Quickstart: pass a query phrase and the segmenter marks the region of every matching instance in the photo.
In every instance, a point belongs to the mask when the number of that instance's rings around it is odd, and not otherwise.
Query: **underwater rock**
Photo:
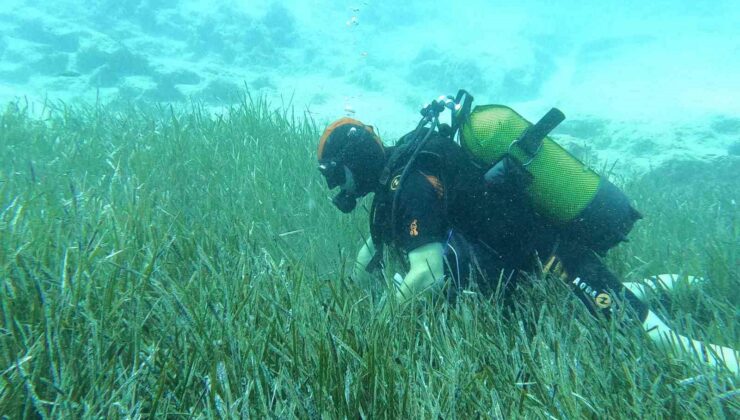
[[[222,24],[212,17],[208,17],[195,26],[192,36],[188,39],[188,43],[194,47],[197,57],[201,57],[210,53],[222,54],[226,47],[227,39],[220,27]]]
[[[677,189],[688,189],[693,188],[699,190],[705,189],[710,185],[728,191],[737,191],[740,181],[740,158],[733,156],[725,156],[705,161],[680,159],[668,161],[659,167],[644,175],[643,179],[652,179],[664,186],[670,186]]]
[[[732,135],[736,135],[740,134],[740,118],[724,117],[716,117],[711,124],[711,129],[719,134]]]
[[[15,84],[20,84],[27,83],[30,79],[31,72],[27,65],[18,65],[13,68],[4,70],[0,70],[0,80],[8,83]]]
[[[273,3],[263,16],[256,18],[244,13],[237,13],[232,9],[224,6],[216,10],[192,25],[192,30],[187,39],[188,44],[192,46],[194,58],[212,58],[208,55],[217,55],[225,64],[273,67],[281,66],[287,59],[283,49],[297,46],[298,28],[295,18],[289,9],[277,3]]]
[[[51,53],[43,56],[39,59],[31,63],[30,64],[30,68],[40,73],[47,75],[57,75],[66,72],[69,64],[70,58],[68,53]]]
[[[142,31],[153,34],[163,35],[181,39],[188,33],[186,28],[190,25],[179,12],[171,10],[176,7],[179,0],[153,0],[151,1],[145,1],[137,10],[135,16],[132,16],[132,20],[138,24]]]
[[[366,69],[362,69],[362,70],[350,72],[350,75],[348,79],[350,82],[359,86],[368,91],[382,91],[383,86],[377,79],[373,72],[369,71]]]
[[[329,77],[336,78],[342,77],[347,74],[345,73],[347,72],[343,64],[336,64],[329,73]]]
[[[169,73],[159,74],[156,76],[156,80],[161,81],[166,84],[174,85],[178,84],[187,85],[195,85],[199,84],[202,80],[201,76],[194,72],[189,70],[177,70]]]
[[[358,20],[359,25],[371,24],[379,29],[388,28],[397,28],[414,24],[423,18],[434,12],[434,5],[425,6],[425,5],[412,2],[389,2],[380,7],[370,7],[359,9]]]
[[[240,86],[233,82],[221,79],[216,79],[209,82],[205,88],[201,90],[199,97],[205,101],[213,103],[224,103],[229,104],[237,102],[239,99],[239,92],[241,92]]]
[[[624,144],[630,145],[626,148],[630,153],[630,154],[638,156],[652,154],[657,154],[661,147],[659,143],[647,137],[641,137],[639,138],[632,138],[631,141],[625,141]]]
[[[414,85],[422,85],[435,91],[448,91],[452,93],[456,92],[461,86],[465,86],[469,91],[479,94],[489,91],[490,82],[483,76],[483,72],[475,60],[458,58],[442,55],[438,51],[430,49],[421,50],[411,63],[405,80]]]
[[[90,84],[97,87],[113,87],[120,83],[123,78],[127,76],[143,76],[152,75],[153,71],[148,61],[144,56],[133,53],[123,46],[111,52],[104,51],[96,47],[91,47],[81,51],[77,54],[76,69],[83,73],[93,72],[90,78]]]
[[[304,65],[313,65],[317,67],[325,68],[327,65],[319,50],[315,48],[308,47],[304,50],[302,54],[303,60],[302,60]]]
[[[740,140],[736,140],[728,146],[727,153],[732,156],[740,156]]]
[[[124,84],[118,87],[118,92],[115,99],[127,101],[131,101],[139,98],[144,92],[142,88],[128,84]]]
[[[517,101],[534,99],[539,96],[543,85],[547,79],[555,73],[556,67],[555,63],[550,55],[542,51],[534,51],[532,62],[520,67],[506,72],[497,93],[504,101]]]
[[[130,18],[136,16],[139,12],[139,8],[143,5],[141,0],[120,1],[116,0],[96,0],[96,6],[92,15],[96,20],[109,19],[119,19],[123,17],[127,17]]]
[[[578,142],[572,141],[574,142],[562,142],[561,146],[562,146],[572,155],[577,159],[582,162],[586,163],[590,163],[596,160],[597,156],[594,151],[591,145],[584,141]]]
[[[137,24],[144,30],[148,30],[155,29],[158,25],[158,17],[161,11],[174,8],[178,5],[179,0],[128,0],[124,1],[116,0],[96,0],[94,7],[91,11],[91,22],[100,28],[107,28],[124,20]]]
[[[63,32],[48,28],[44,22],[38,19],[21,22],[15,31],[15,35],[19,38],[29,41],[49,46],[58,52],[73,53],[79,49],[80,43],[80,34],[75,32]]]
[[[276,45],[282,47],[293,47],[296,43],[296,22],[295,17],[291,14],[287,8],[277,2],[273,2],[265,14],[259,22],[264,26],[272,42]]]
[[[606,121],[601,119],[576,119],[572,120],[566,119],[562,124],[557,127],[557,133],[561,134],[565,134],[584,139],[592,138],[594,137],[603,135],[606,127]]]
[[[133,75],[148,75],[152,73],[152,70],[147,59],[142,55],[133,53],[125,47],[120,47],[110,52],[104,51],[94,46],[84,49],[76,54],[76,60],[77,68],[80,72],[87,73],[105,65],[109,67],[109,71],[119,77]]]
[[[313,105],[323,105],[327,103],[329,99],[329,95],[325,93],[317,93],[312,96],[309,102]]]
[[[264,75],[256,78],[252,80],[252,82],[248,86],[253,89],[258,90],[266,88],[275,89],[275,85],[274,85],[269,77]]]
[[[641,46],[649,43],[658,38],[653,36],[641,35],[635,35],[627,37],[607,37],[584,43],[580,48],[577,54],[578,60],[585,63],[590,63],[597,60],[604,59],[611,59],[618,51],[628,50],[633,47]]]
[[[192,28],[195,24],[192,20],[188,19],[178,12],[174,11],[167,11],[165,12],[159,12],[159,15],[150,15],[150,18],[144,21],[140,21],[140,25],[142,30],[155,35],[167,37],[174,39],[182,40],[187,39],[190,35]]]
[[[497,101],[503,102],[528,100],[537,97],[547,79],[555,72],[556,66],[550,54],[543,51],[535,51],[518,59],[518,65],[508,67],[513,69],[503,73],[504,66],[488,64],[500,61],[494,57],[488,57],[477,59],[470,59],[466,57],[458,57],[448,52],[441,52],[435,49],[426,48],[418,53],[410,65],[406,80],[415,85],[421,84],[435,91],[456,92],[461,86],[478,95],[489,93],[495,94]]]
[[[117,85],[121,80],[123,76],[117,71],[107,64],[105,64],[95,70],[89,79],[90,85],[97,87],[113,87]]]
[[[72,78],[76,78],[81,76],[81,74],[75,71],[67,70],[57,74],[56,76],[59,77]]]
[[[269,43],[263,29],[254,26],[253,18],[244,15],[241,20],[225,11],[215,17],[211,16],[194,25],[195,29],[188,38],[188,43],[193,46],[195,58],[202,58],[211,54],[219,56],[225,63],[232,64],[238,57],[250,56],[253,49]],[[250,64],[254,64],[254,60],[250,60]]]
[[[172,84],[160,81],[155,88],[148,90],[142,95],[147,98],[159,102],[175,102],[184,101],[186,98],[184,94]]]

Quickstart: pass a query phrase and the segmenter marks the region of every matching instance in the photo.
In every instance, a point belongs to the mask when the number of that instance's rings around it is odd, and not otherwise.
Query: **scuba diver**
[[[608,316],[623,307],[629,318],[640,323],[650,338],[665,350],[696,355],[706,363],[738,373],[738,354],[734,349],[694,340],[672,330],[645,304],[646,289],[642,284],[620,282],[601,260],[608,250],[624,240],[640,214],[617,187],[582,164],[546,135],[565,118],[555,107],[534,125],[509,108],[501,105],[477,106],[471,110],[472,96],[462,89],[455,97],[441,97],[421,109],[422,118],[416,129],[401,137],[394,146],[385,146],[373,127],[345,116],[326,127],[318,144],[318,166],[330,190],[340,188],[332,203],[345,214],[355,209],[358,199],[373,193],[370,215],[370,233],[357,255],[352,276],[357,281],[368,281],[371,272],[382,268],[385,247],[397,251],[407,262],[407,274],[393,276],[396,301],[406,302],[423,295],[445,291],[449,300],[471,285],[484,294],[512,290],[521,274],[538,269],[565,282],[592,313]],[[451,124],[440,123],[440,115],[449,109]],[[663,278],[655,284],[671,289],[673,282]]]

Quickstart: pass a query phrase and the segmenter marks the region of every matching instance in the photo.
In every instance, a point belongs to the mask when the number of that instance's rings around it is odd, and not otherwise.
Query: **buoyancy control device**
[[[512,109],[503,105],[482,105],[471,110],[473,96],[461,89],[455,97],[441,97],[421,109],[422,118],[416,129],[389,161],[380,177],[380,184],[386,188],[390,180],[391,168],[396,168],[400,162],[406,162],[400,178],[400,190],[411,166],[434,130],[445,130],[453,139],[457,136],[462,147],[477,164],[489,168],[480,183],[495,184],[510,176],[523,177],[517,184],[522,184],[535,209],[551,223],[559,227],[567,239],[602,254],[624,240],[636,221],[642,217],[619,188],[581,162],[547,135],[566,117],[555,107],[536,123],[532,124]],[[376,254],[368,267],[368,271],[375,270],[382,257],[382,243],[376,243]],[[439,115],[448,109],[452,112],[451,126],[439,123]],[[391,205],[391,226],[395,226],[398,191]]]

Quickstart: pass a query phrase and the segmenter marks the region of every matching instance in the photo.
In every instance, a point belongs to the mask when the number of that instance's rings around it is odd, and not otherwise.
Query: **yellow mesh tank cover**
[[[510,108],[502,105],[476,106],[461,130],[461,144],[484,164],[491,165],[501,159],[508,152],[521,164],[531,161],[525,168],[533,177],[527,192],[538,211],[554,221],[566,223],[576,218],[594,198],[601,182],[601,177],[566,151],[549,137],[545,137],[541,148],[533,159],[516,145],[510,146],[532,124]]]

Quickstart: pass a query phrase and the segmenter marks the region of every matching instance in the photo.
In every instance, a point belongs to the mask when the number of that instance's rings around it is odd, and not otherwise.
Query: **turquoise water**
[[[565,108],[569,115],[638,120],[649,118],[674,122],[740,113],[740,101],[734,93],[740,88],[736,69],[740,67],[737,23],[740,11],[733,1],[693,2],[663,1],[606,1],[592,4],[583,2],[411,1],[399,5],[390,1],[293,1],[271,2],[227,1],[216,6],[204,1],[89,1],[60,1],[53,4],[10,0],[0,15],[1,98],[7,99],[19,96],[96,99],[99,91],[104,99],[119,98],[182,102],[194,96],[218,106],[233,99],[227,93],[245,83],[276,98],[294,98],[294,104],[311,108],[320,118],[330,119],[347,108],[396,132],[395,124],[412,120],[400,115],[441,94],[453,94],[463,86],[485,101],[513,104],[535,114],[551,103]]]
[[[584,162],[613,176],[644,215],[626,242],[610,252],[607,263],[622,278],[633,282],[660,273],[703,276],[709,281],[697,290],[681,289],[673,297],[651,296],[653,307],[680,332],[724,346],[738,346],[738,211],[740,135],[740,10],[735,1],[508,2],[488,1],[224,1],[4,1],[0,17],[0,417],[201,417],[416,418],[479,416],[494,418],[738,418],[737,392],[730,374],[655,348],[639,328],[627,329],[591,318],[573,296],[534,274],[532,285],[518,291],[519,304],[509,314],[499,301],[466,294],[458,306],[429,305],[404,312],[346,279],[367,224],[366,203],[346,218],[333,207],[315,166],[315,142],[326,121],[348,115],[373,125],[388,144],[417,124],[419,107],[435,98],[468,88],[478,104],[504,103],[534,121],[555,105],[568,117],[552,136]]]

